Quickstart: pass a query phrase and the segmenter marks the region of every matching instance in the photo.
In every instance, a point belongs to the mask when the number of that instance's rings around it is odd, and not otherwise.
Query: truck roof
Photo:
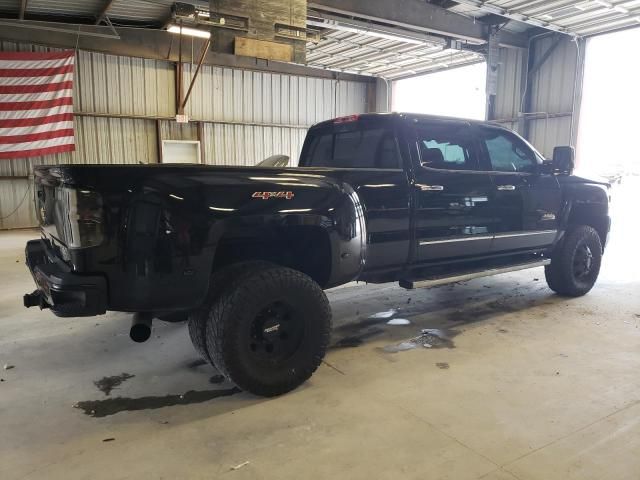
[[[350,121],[354,121],[370,119],[382,119],[387,118],[390,122],[396,120],[413,121],[411,120],[424,121],[458,122],[472,124],[481,124],[502,127],[501,125],[493,122],[454,117],[414,113],[400,112],[388,112],[386,113],[370,113],[356,114],[338,117],[314,124],[311,128],[316,128],[330,125],[336,123],[345,123]]]

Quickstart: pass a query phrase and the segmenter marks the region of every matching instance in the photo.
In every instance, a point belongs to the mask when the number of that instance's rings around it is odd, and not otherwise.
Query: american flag
[[[43,52],[0,52],[0,159],[29,157],[71,151],[75,150],[73,123],[73,97],[72,93],[74,61],[75,55],[73,51]]]

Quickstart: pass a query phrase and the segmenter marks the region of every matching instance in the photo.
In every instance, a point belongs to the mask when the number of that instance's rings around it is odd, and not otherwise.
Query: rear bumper
[[[92,316],[106,313],[107,304],[107,283],[105,277],[92,275],[86,276],[73,272],[51,255],[47,247],[48,240],[32,240],[27,243],[26,250],[26,263],[37,286],[37,290],[24,296],[24,307],[38,306],[42,308],[50,308],[55,315],[62,317]]]

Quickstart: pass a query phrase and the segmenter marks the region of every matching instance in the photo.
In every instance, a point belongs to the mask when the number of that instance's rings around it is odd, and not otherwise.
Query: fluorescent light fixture
[[[617,5],[612,7],[614,8],[613,9],[617,11],[628,15],[629,11],[627,8]]]
[[[604,0],[592,0],[595,1],[593,2],[608,8],[612,8],[613,6],[612,4]]]
[[[211,32],[198,29],[186,27],[181,27],[177,25],[171,25],[167,30],[168,32],[176,34],[180,34],[180,33],[184,35],[198,37],[207,39],[211,37]]]
[[[219,207],[209,206],[210,211],[211,210],[225,212],[231,212],[236,210],[237,209],[231,208],[227,208]]]

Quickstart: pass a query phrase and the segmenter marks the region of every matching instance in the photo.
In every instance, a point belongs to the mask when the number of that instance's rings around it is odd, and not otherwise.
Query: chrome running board
[[[406,289],[425,288],[475,279],[483,277],[490,276],[532,268],[549,265],[551,262],[550,258],[533,262],[526,263],[491,269],[444,277],[429,278],[420,280],[410,280],[402,279],[398,282],[401,287]]]

